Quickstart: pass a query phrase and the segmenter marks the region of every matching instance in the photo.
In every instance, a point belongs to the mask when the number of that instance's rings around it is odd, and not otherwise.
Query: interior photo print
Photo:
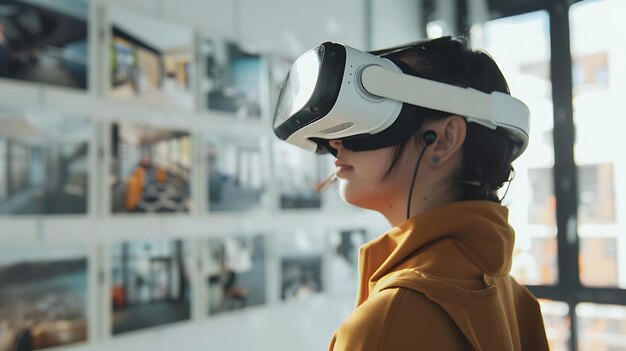
[[[283,142],[273,142],[274,177],[278,189],[280,200],[280,208],[285,209],[303,209],[308,208],[319,209],[322,205],[320,188],[323,180],[329,176],[331,171],[327,169],[324,159],[315,154]]]
[[[111,286],[109,287],[112,313],[111,330],[113,334],[117,334],[156,326],[190,319],[191,313],[191,297],[189,253],[189,245],[181,240],[138,240],[112,244],[111,249]]]
[[[275,113],[274,109],[277,103],[280,92],[292,66],[294,60],[280,55],[275,54],[270,56],[268,65],[269,67],[268,71],[269,79],[269,90],[270,106],[272,106],[270,113]]]
[[[281,300],[304,300],[312,295],[326,290],[323,268],[323,260],[326,255],[326,233],[322,230],[313,226],[302,227],[278,233],[273,242],[279,266],[279,287]]]
[[[266,289],[267,283],[265,237],[260,235],[254,236],[240,236],[206,240],[203,248],[204,252],[203,263],[204,261],[203,279],[208,288],[206,299],[209,314],[216,314],[245,308],[251,306],[260,305],[266,302]]]
[[[357,287],[358,273],[358,260],[359,248],[368,241],[367,234],[365,229],[344,229],[340,230],[333,230],[329,235],[329,243],[330,255],[328,255],[328,262],[329,266],[333,267],[328,273],[329,276],[328,281],[329,289],[336,291],[356,291]]]
[[[47,114],[30,114],[7,112],[0,112],[0,215],[40,215],[63,214],[83,214],[87,213],[89,154],[89,141],[92,135],[92,125],[88,120],[77,118]]]
[[[213,40],[205,40],[201,46],[206,74],[202,83],[205,100],[205,105],[208,109],[231,113],[242,118],[259,118],[269,112],[268,71],[266,59],[259,54],[247,52],[234,42]]]
[[[34,247],[3,247],[0,251],[0,350],[6,351],[36,350],[73,344],[87,341],[89,328],[88,321],[88,267],[85,247]]]
[[[257,208],[261,205],[263,198],[267,193],[267,175],[264,168],[260,142],[255,138],[240,137],[229,135],[218,135],[212,134],[205,136],[205,155],[207,162],[208,209],[213,212],[250,210]]]
[[[305,299],[311,295],[322,291],[324,287],[322,280],[322,255],[315,255],[313,256],[305,256],[283,257],[281,261],[281,299],[286,301],[291,300],[300,300]]]
[[[116,213],[177,212],[186,212],[190,211],[191,155],[191,143],[189,133],[123,123],[112,125],[111,179],[110,183],[112,212]]]
[[[48,1],[42,0],[1,0],[0,5],[2,9],[0,13],[0,77],[81,89],[87,89],[89,59],[88,38],[88,28],[89,0]]]
[[[111,42],[109,68],[111,84],[109,90],[110,96],[122,98],[136,98],[142,101],[187,110],[192,110],[194,106],[192,80],[194,70],[193,59],[193,33],[190,29],[155,18],[125,10],[110,7],[108,14],[111,27]]]

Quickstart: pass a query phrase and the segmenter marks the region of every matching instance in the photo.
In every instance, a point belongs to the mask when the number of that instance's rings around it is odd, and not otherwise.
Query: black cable
[[[515,177],[516,175],[515,170],[512,166],[511,168],[511,173],[507,181],[507,187],[503,196],[498,200],[501,202],[502,202],[508,193],[512,181]]]
[[[422,159],[428,147],[435,141],[437,136],[434,131],[429,130],[424,133],[423,138],[426,144],[422,150],[418,158],[415,169],[413,175],[411,184],[408,197],[407,210],[407,221],[410,217],[410,211],[412,195],[413,191],[418,170]]]

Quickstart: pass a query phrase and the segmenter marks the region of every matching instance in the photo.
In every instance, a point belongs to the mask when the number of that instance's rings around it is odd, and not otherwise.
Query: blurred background
[[[515,95],[531,108],[531,140],[527,152],[514,163],[516,175],[505,200],[517,233],[512,275],[539,297],[551,350],[626,351],[626,142],[623,136],[626,124],[619,105],[626,91],[625,0],[317,0],[0,0],[0,351],[48,350],[246,350],[324,350],[334,331],[354,307],[358,247],[389,229],[382,216],[348,206],[339,199],[336,186],[321,194],[314,188],[334,170],[331,156],[315,156],[279,141],[270,130],[274,101],[293,60],[312,47],[330,39],[367,51],[445,35],[463,35],[474,49],[486,50],[498,63]]]

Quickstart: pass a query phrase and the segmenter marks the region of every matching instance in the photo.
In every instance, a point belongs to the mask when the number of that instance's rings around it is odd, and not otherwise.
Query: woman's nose
[[[329,141],[330,146],[335,149],[338,149],[343,146],[341,140],[337,139],[334,139]]]

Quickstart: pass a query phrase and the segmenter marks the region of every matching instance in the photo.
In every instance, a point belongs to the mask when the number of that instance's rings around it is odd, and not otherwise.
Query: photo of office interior
[[[283,143],[274,142],[272,145],[275,165],[275,179],[278,185],[280,196],[280,208],[287,209],[318,208],[322,207],[322,199],[320,193],[316,188],[322,183],[324,179],[331,171],[325,167],[327,164],[313,154],[304,151],[294,146]]]
[[[264,74],[267,70],[267,60],[259,54],[245,52],[235,42],[221,42],[214,40],[207,40],[201,47],[204,54],[206,75],[203,86],[207,90],[206,105],[209,110],[223,111],[242,118],[260,118],[262,114],[267,114],[268,76]]]
[[[269,174],[263,164],[262,146],[259,140],[233,136],[221,137],[205,134],[205,151],[207,159],[208,207],[209,211],[241,211],[255,209],[262,205],[268,189],[268,180]]]
[[[37,350],[84,342],[87,338],[89,326],[88,319],[88,284],[87,253],[84,247],[46,247],[39,244],[28,247],[19,246],[12,249],[19,250],[19,256],[13,251],[3,248],[0,263],[0,349],[9,351],[26,350]]]
[[[86,214],[87,208],[89,172],[90,162],[88,141],[91,137],[91,127],[88,120],[52,114],[27,114],[9,111],[0,113],[0,181],[0,216],[21,215]]]
[[[209,314],[216,314],[245,308],[251,306],[260,305],[266,303],[267,287],[266,283],[267,259],[265,238],[261,234],[249,237],[241,236],[219,239],[209,239],[205,246],[204,265],[205,283],[208,287],[207,297]]]
[[[112,316],[112,333],[117,334],[155,326],[189,319],[191,312],[190,302],[192,293],[189,281],[189,268],[185,256],[189,249],[182,240],[154,240],[146,241],[139,240],[119,243],[112,246],[111,257],[111,283],[110,287]]]
[[[0,0],[0,351],[53,350],[93,351],[248,350],[393,350],[412,349],[599,351],[626,351],[626,141],[621,102],[626,95],[625,0],[317,0],[228,1],[214,0]],[[409,332],[398,324],[424,326]]]
[[[128,124],[115,124],[112,128],[112,142],[111,187],[112,209],[113,213],[126,212],[188,212],[190,207],[191,144],[189,134],[185,132],[180,132]]]
[[[351,229],[341,228],[336,231],[329,233],[328,244],[329,250],[328,265],[332,267],[328,272],[329,289],[335,290],[339,292],[348,291],[355,291],[358,286],[358,264],[359,248],[368,241],[368,235],[366,229]]]
[[[5,0],[0,5],[3,9],[0,13],[0,77],[2,77],[77,89],[87,89],[89,60],[88,35],[89,0],[53,1]]]
[[[191,90],[193,69],[192,58],[193,35],[191,31],[164,21],[141,14],[130,14],[123,9],[111,8],[109,12],[111,41],[110,60],[110,96],[127,99],[136,98],[148,103],[157,104],[191,110],[194,104],[193,95]]]

